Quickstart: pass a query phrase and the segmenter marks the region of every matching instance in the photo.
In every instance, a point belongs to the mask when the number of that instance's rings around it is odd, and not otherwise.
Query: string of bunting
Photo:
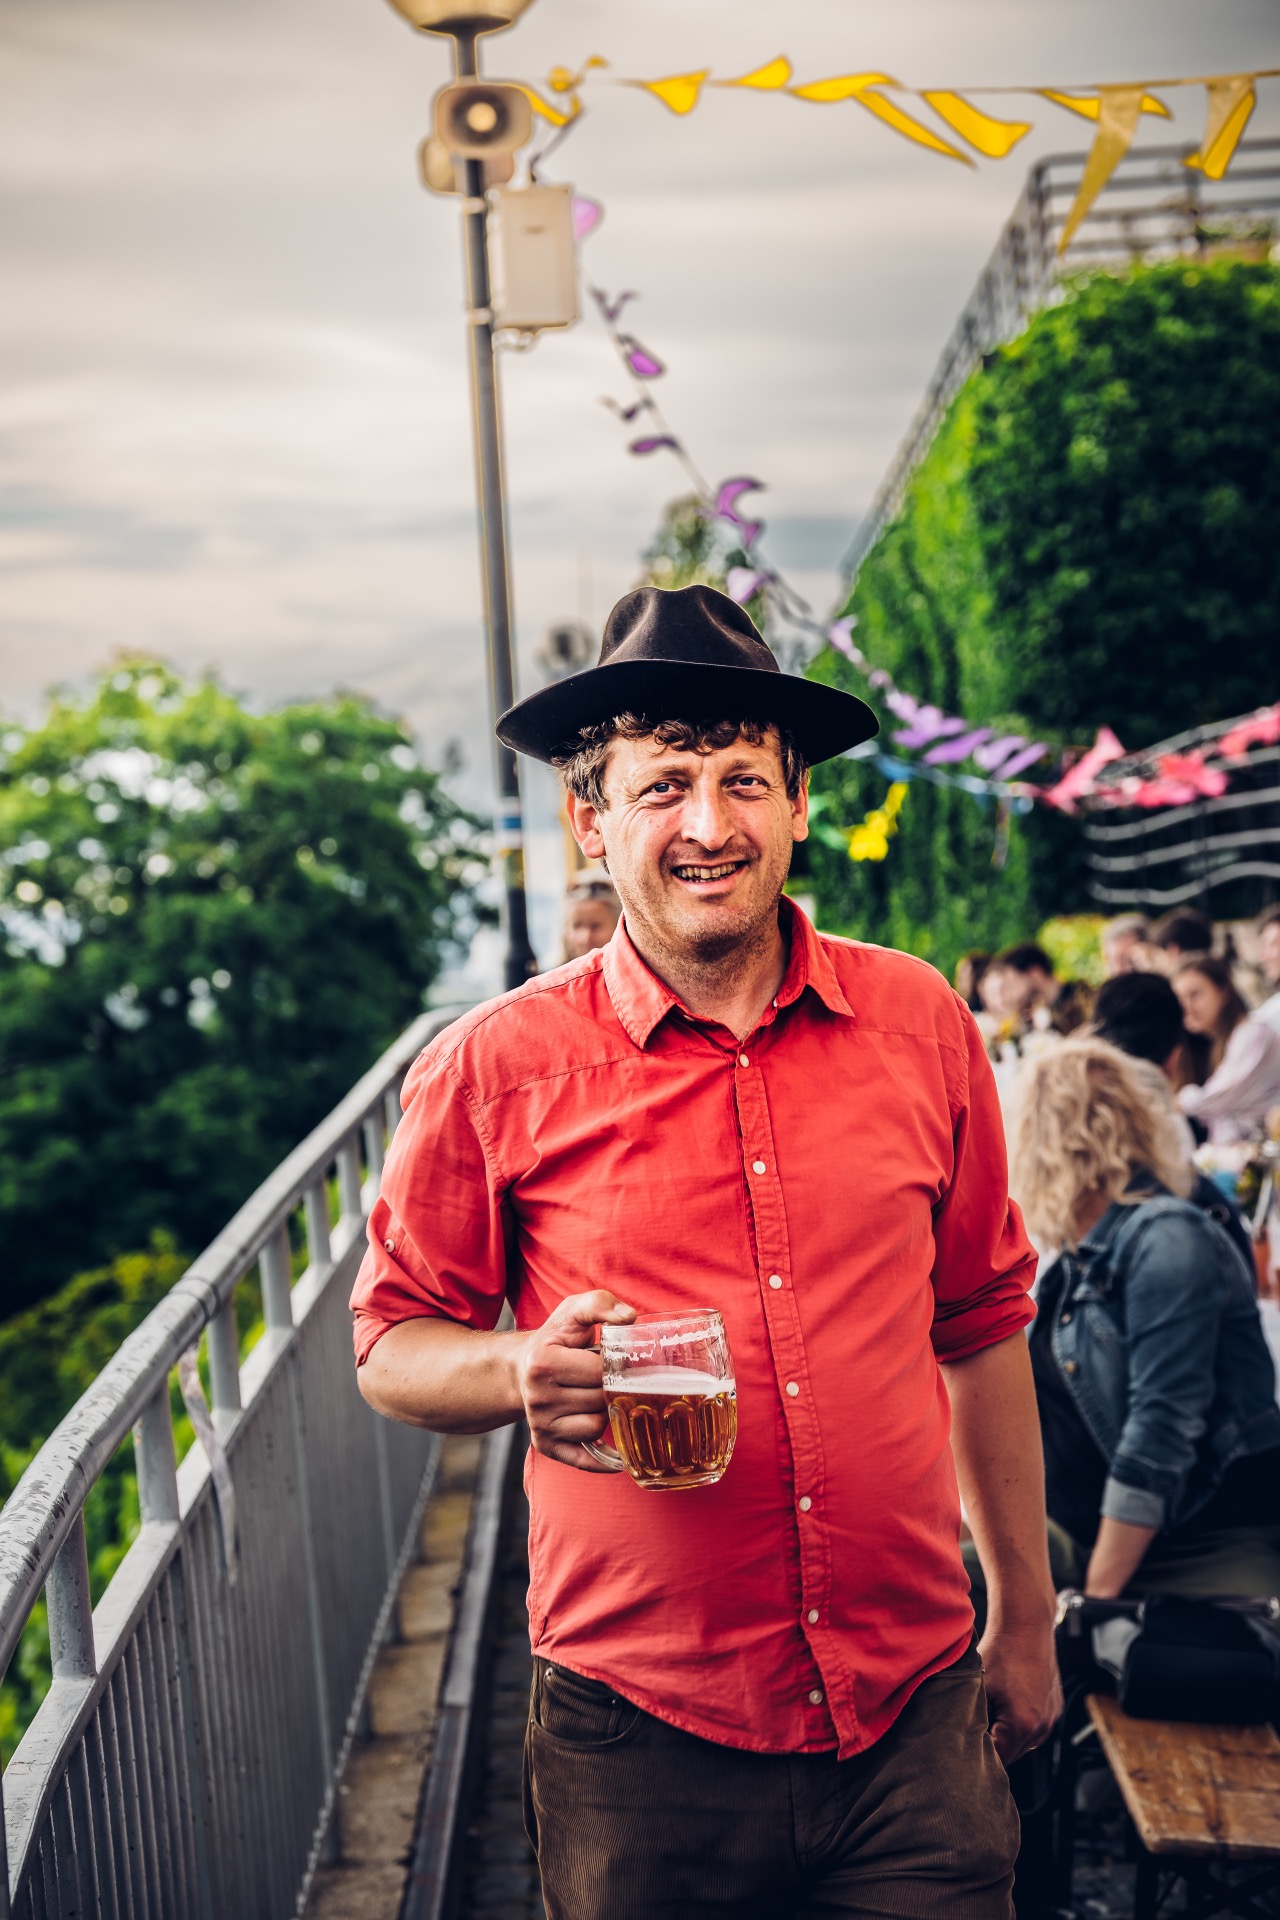
[[[1193,75],[1137,82],[1101,83],[1087,87],[1027,86],[909,87],[884,72],[869,70],[797,82],[790,58],[781,55],[745,73],[718,79],[708,67],[651,79],[616,76],[614,83],[645,92],[679,118],[694,112],[708,89],[743,90],[757,94],[775,94],[812,105],[854,104],[870,113],[898,135],[927,150],[972,167],[975,156],[1002,161],[1032,129],[1033,121],[1000,117],[975,104],[972,96],[1015,94],[1034,97],[1094,123],[1096,130],[1079,188],[1058,243],[1064,252],[1117,166],[1129,150],[1144,116],[1172,117],[1158,91],[1192,86],[1205,89],[1205,118],[1199,147],[1182,163],[1216,181],[1225,177],[1255,108],[1259,81],[1280,76],[1280,68],[1221,75]],[[564,130],[583,112],[582,89],[610,64],[595,54],[576,70],[557,65],[545,78],[550,100],[530,85],[523,88],[535,113],[556,128]],[[905,99],[920,102],[946,129],[946,135],[900,103]]]
[[[853,640],[854,614],[824,624],[761,550],[765,522],[743,507],[746,496],[763,489],[764,483],[750,474],[733,476],[712,488],[661,411],[651,384],[665,376],[666,365],[623,321],[635,290],[611,295],[588,279],[586,285],[635,394],[626,407],[609,396],[603,401],[626,426],[644,428],[628,441],[628,452],[641,458],[665,450],[683,465],[705,518],[731,526],[747,563],[728,568],[725,588],[743,606],[759,595],[774,614],[843,654],[863,675],[901,726],[890,736],[893,747],[922,752],[920,760],[901,760],[870,742],[849,757],[869,757],[894,784],[884,804],[851,829],[826,827],[821,837],[839,834],[852,859],[883,859],[910,781],[919,778],[998,802],[1002,839],[1010,811],[1026,812],[1037,799],[1066,813],[1077,813],[1081,800],[1104,806],[1164,807],[1222,794],[1229,781],[1225,767],[1209,762],[1238,760],[1256,742],[1280,740],[1280,704],[1260,710],[1205,747],[1144,760],[1128,756],[1111,727],[1101,728],[1093,747],[1081,754],[1067,750],[1057,779],[1045,787],[1021,778],[1053,751],[1047,744],[953,715],[897,686],[889,672],[871,663]],[[574,232],[580,242],[596,230],[605,214],[600,202],[580,195],[573,199]],[[956,770],[967,760],[981,770],[977,775]]]

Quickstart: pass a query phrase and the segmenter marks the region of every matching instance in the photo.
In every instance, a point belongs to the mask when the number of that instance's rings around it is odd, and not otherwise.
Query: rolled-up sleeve
[[[361,1366],[378,1340],[392,1326],[413,1318],[439,1317],[487,1331],[496,1325],[506,1295],[512,1231],[503,1200],[505,1186],[478,1108],[448,1058],[430,1049],[418,1059],[406,1082],[403,1117],[388,1151],[379,1197],[370,1213],[367,1248],[352,1294],[356,1364]]]
[[[1004,1127],[994,1079],[980,1034],[969,1010],[960,1002],[966,1048],[959,1103],[953,1122],[954,1154],[952,1180],[934,1215],[935,1259],[933,1269],[935,1308],[932,1336],[935,1354],[941,1363],[961,1360],[1018,1332],[1035,1316],[1029,1293],[1036,1272],[1036,1255],[1026,1235],[1019,1210],[1009,1197]]]

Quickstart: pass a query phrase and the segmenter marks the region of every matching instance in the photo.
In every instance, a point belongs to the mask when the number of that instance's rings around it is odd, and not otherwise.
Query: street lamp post
[[[492,721],[515,702],[500,418],[487,236],[488,207],[482,158],[459,157],[467,296],[468,347],[487,640],[490,705]],[[535,973],[538,965],[529,940],[524,864],[523,821],[518,769],[515,752],[495,739],[498,803],[495,819],[496,851],[504,892],[506,943],[503,984],[510,991]],[[532,0],[490,0],[489,5],[445,0],[392,0],[392,4],[418,29],[452,38],[455,78],[465,81],[479,76],[478,37],[511,26]]]

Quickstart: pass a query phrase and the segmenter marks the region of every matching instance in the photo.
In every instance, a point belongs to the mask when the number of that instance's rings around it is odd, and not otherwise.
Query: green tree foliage
[[[971,377],[952,406],[893,521],[862,568],[849,603],[862,651],[907,690],[976,721],[1069,745],[1085,744],[1105,722],[1133,747],[1274,698],[1280,650],[1280,446],[1273,428],[1280,397],[1280,274],[1271,265],[1225,259],[1205,264],[1170,263],[1082,281]],[[1056,912],[1085,906],[1078,829],[1042,810],[1009,819],[970,796],[914,781],[886,862],[853,864],[833,845],[812,845],[812,879],[825,925],[912,949],[948,969],[965,948],[1006,945]],[[882,802],[889,780],[864,761],[838,761],[814,775],[830,819],[848,825]],[[866,680],[829,648],[813,663],[812,674],[868,697]],[[881,709],[886,737],[897,723]]]
[[[6,1248],[4,1306],[10,1312],[166,1229],[190,1253],[211,1236],[272,1166],[316,1123],[418,1009],[450,943],[465,938],[474,917],[477,824],[450,800],[400,727],[354,696],[254,715],[212,679],[187,685],[156,662],[131,661],[106,674],[84,699],[57,698],[39,727],[10,727],[0,742],[0,1224]]]
[[[105,1268],[76,1277],[52,1296],[0,1324],[0,1503],[7,1499],[34,1454],[126,1338],[182,1274],[184,1263],[164,1236],[158,1236],[150,1253],[122,1257]],[[139,1511],[131,1441],[124,1444],[89,1494],[84,1511],[92,1593],[95,1605],[139,1529]],[[47,1614],[42,1600],[34,1614],[0,1690],[0,1764],[6,1764],[50,1683]]]

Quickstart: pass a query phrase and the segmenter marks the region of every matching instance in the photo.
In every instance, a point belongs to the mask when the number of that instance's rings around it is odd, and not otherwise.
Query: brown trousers
[[[711,1743],[672,1727],[591,1680],[536,1660],[523,1772],[526,1827],[539,1858],[547,1920],[810,1920],[810,1916],[855,1915],[868,1920],[1009,1920],[1019,1825],[1004,1770],[990,1739],[983,1674],[974,1650],[920,1685],[890,1731],[864,1753],[842,1762],[833,1753],[764,1755]]]

